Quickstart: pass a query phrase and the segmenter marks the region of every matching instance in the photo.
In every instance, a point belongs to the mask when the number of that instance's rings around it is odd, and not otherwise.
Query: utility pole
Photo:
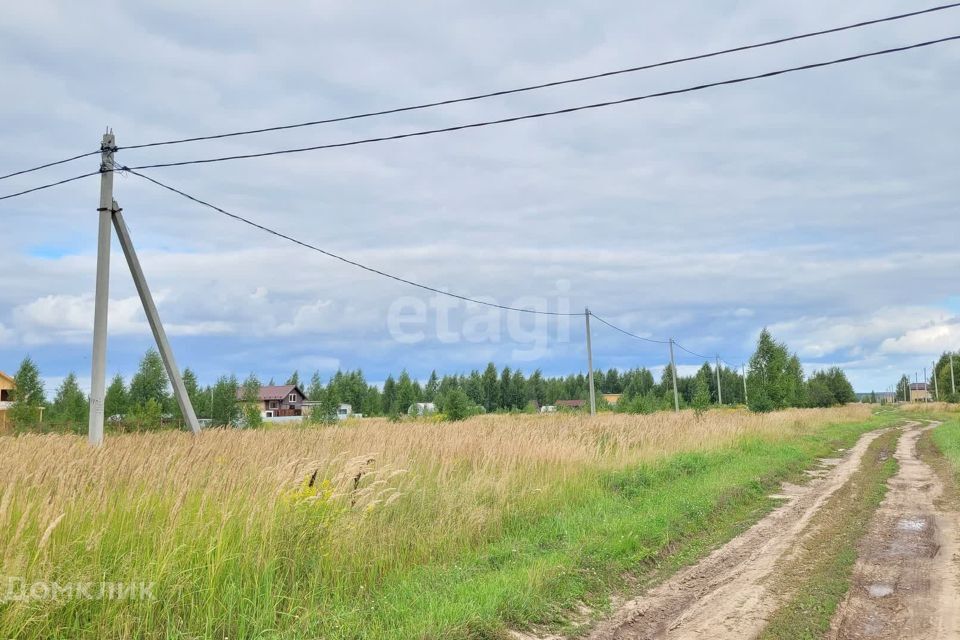
[[[747,405],[749,404],[748,398],[747,385],[747,376],[745,366],[745,364],[742,364],[743,381],[744,395],[744,404]]]
[[[935,394],[936,401],[940,401],[939,392],[937,375],[936,366],[936,361],[934,361],[933,366],[932,373],[934,382]]]
[[[673,337],[669,339],[670,356],[672,375],[672,379],[674,398],[675,412],[679,413],[679,400],[677,382],[677,373],[674,355],[674,342]]]
[[[720,374],[720,362],[719,355],[716,355],[716,365],[717,367],[716,372],[718,392],[718,405],[723,405],[722,398],[721,376]]]
[[[100,186],[97,266],[96,274],[93,343],[91,362],[91,391],[90,395],[88,440],[91,445],[100,446],[103,442],[106,352],[110,265],[111,229],[113,198],[113,159],[116,148],[114,135],[109,128],[102,138],[101,147]]]
[[[586,338],[588,362],[589,395],[590,405],[590,412],[592,416],[596,414],[596,405],[594,379],[594,373],[592,363],[592,349],[590,323],[590,312],[588,308],[585,308]]]
[[[104,437],[104,406],[110,263],[111,225],[115,228],[144,310],[156,342],[184,420],[194,434],[198,434],[200,430],[198,421],[183,382],[131,240],[119,206],[113,198],[114,154],[117,150],[113,133],[109,128],[102,138],[101,149],[101,174],[96,281],[90,403],[88,434],[90,445],[102,446]]]
[[[952,352],[950,354],[950,361],[951,383],[951,393],[956,395],[956,385],[955,380],[953,360],[954,356]]]

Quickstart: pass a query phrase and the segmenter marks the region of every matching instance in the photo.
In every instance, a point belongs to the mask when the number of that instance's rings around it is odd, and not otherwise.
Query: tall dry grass
[[[870,415],[869,406],[855,405],[833,410],[790,410],[761,416],[733,410],[709,412],[699,421],[690,412],[628,415],[481,416],[456,424],[371,420],[325,428],[283,428],[253,431],[211,430],[196,438],[184,433],[167,432],[114,436],[99,450],[90,449],[83,438],[59,435],[0,437],[0,574],[32,580],[81,580],[155,583],[153,601],[14,602],[0,605],[0,634],[41,634],[65,624],[107,635],[138,628],[199,630],[239,637],[250,630],[283,628],[309,616],[319,618],[410,569],[424,564],[450,562],[500,535],[509,518],[552,508],[558,492],[589,475],[620,469],[682,451],[716,449],[746,435],[772,439],[796,437],[828,422],[864,421]]]

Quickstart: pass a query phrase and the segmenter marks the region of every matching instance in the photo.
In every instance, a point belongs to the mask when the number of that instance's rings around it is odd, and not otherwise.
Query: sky
[[[143,171],[201,199],[339,255],[459,295],[558,313],[590,311],[637,336],[677,340],[691,351],[738,365],[747,360],[764,326],[799,355],[806,371],[842,365],[858,391],[885,390],[960,344],[958,197],[960,41],[908,52],[700,92],[469,131],[297,154]],[[6,5],[0,27],[0,76],[7,91],[0,105],[0,174],[97,149],[108,125],[122,146],[307,121],[476,94],[654,62],[924,8],[927,3],[881,1],[774,3],[755,1],[591,2],[369,3],[218,1],[34,2]],[[263,381],[360,367],[372,382],[405,368],[417,378],[499,364],[552,375],[586,370],[584,317],[538,316],[493,310],[432,294],[361,270],[251,228],[128,174],[115,176],[115,191],[179,363],[210,383],[219,375],[256,373]],[[89,386],[99,177],[0,202],[0,370],[12,372],[28,353],[39,365],[50,391],[71,370]],[[117,162],[130,166],[332,143],[500,118],[672,89],[960,34],[960,8],[770,48],[567,86],[408,113],[222,140],[117,152]],[[130,375],[153,340],[119,246],[113,241],[107,374]],[[594,320],[591,332],[595,367],[662,369],[669,356],[665,345],[630,338]],[[92,157],[0,182],[0,195],[98,169]],[[691,372],[704,361],[678,349],[678,369]]]

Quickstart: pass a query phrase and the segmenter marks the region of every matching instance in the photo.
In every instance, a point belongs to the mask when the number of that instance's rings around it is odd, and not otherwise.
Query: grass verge
[[[847,592],[856,558],[858,542],[868,530],[870,519],[886,493],[887,480],[895,474],[898,466],[893,455],[900,432],[899,428],[881,435],[870,445],[859,468],[845,485],[838,489],[810,523],[802,548],[789,562],[778,579],[779,588],[792,594],[772,616],[767,626],[760,636],[762,640],[793,640],[822,638],[827,633],[836,608]]]

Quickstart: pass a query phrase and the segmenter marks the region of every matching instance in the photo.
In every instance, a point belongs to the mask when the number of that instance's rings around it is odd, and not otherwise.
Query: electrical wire
[[[121,170],[146,180],[158,186],[243,223],[275,236],[342,262],[383,277],[438,294],[477,304],[509,311],[538,315],[561,316],[579,316],[583,313],[570,313],[543,311],[498,304],[476,299],[446,291],[391,274],[339,255],[260,224],[242,216],[232,213],[151,177],[127,167],[122,167]]]
[[[16,176],[21,175],[59,165],[101,153],[100,149],[94,151],[85,153],[68,158],[48,163],[27,169],[21,170],[15,172],[0,176],[0,180],[2,180]]]
[[[694,61],[816,37],[951,9],[960,7],[960,1],[905,13],[850,24],[711,52],[683,57],[616,70],[601,72],[589,75],[464,97],[325,119],[218,134],[177,139],[125,146],[120,149],[136,149],[234,137],[334,123],[419,110],[538,90],[642,71]],[[63,164],[94,155],[101,151],[93,151],[0,176],[1,180]]]
[[[633,338],[651,343],[662,344],[669,344],[669,340],[662,340],[650,338],[638,335],[625,330],[615,325],[592,312],[590,312],[590,316],[611,328],[617,331]]]
[[[862,59],[911,50],[951,41],[960,40],[960,34],[948,37],[932,40],[815,63],[808,64],[769,72],[698,85],[681,89],[664,91],[621,99],[601,102],[512,117],[394,135],[362,139],[336,143],[245,154],[133,166],[130,170],[136,170],[204,164],[281,155],[383,142],[459,131],[535,119],[636,102],[649,99],[695,92],[715,87],[731,85],[850,62]]]
[[[681,343],[674,341],[675,346],[691,355],[708,361],[712,359],[711,356],[707,356],[693,351],[685,347]]]
[[[136,149],[226,138],[294,129],[413,111],[515,94],[626,74],[694,61],[816,37],[955,8],[960,6],[959,2],[924,9],[791,36],[663,61],[556,81],[444,100],[332,118],[210,135],[184,138],[125,146],[120,149]]]
[[[101,172],[99,170],[76,176],[55,182],[43,185],[18,192],[0,196],[0,200],[4,200],[20,196],[34,192],[54,187],[78,180],[100,174]]]

